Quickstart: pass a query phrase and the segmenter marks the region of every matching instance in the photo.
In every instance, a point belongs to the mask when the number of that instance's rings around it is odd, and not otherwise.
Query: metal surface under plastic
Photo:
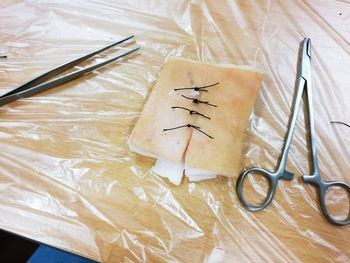
[[[350,53],[349,38],[350,5],[342,1],[119,1],[28,1],[24,2],[4,0],[0,4],[0,54],[8,57],[0,59],[0,95],[4,94],[28,79],[116,40],[132,32],[143,53],[129,57],[126,63],[114,63],[79,79],[37,95],[0,107],[0,228],[4,229],[47,244],[104,262],[283,262],[350,261],[349,227],[335,227],[323,217],[315,188],[302,182],[301,175],[310,173],[304,121],[305,112],[300,111],[286,169],[295,175],[294,181],[281,181],[269,208],[259,213],[246,212],[236,196],[235,186],[238,175],[231,179],[221,178],[190,184],[185,178],[180,186],[174,186],[149,171],[155,160],[131,153],[127,145],[128,137],[136,120],[166,58],[176,56],[216,63],[249,65],[265,71],[265,79],[249,123],[241,168],[257,166],[272,170],[276,166],[286,132],[291,109],[297,65],[296,56],[301,38],[308,36],[313,40],[312,61],[313,102],[320,171],[323,180],[337,180],[349,183],[350,129],[344,125],[330,124],[330,120],[349,122],[350,110]],[[265,196],[262,178],[248,178],[246,198],[254,200]],[[327,199],[339,214],[347,213],[349,203],[343,192],[333,191]]]

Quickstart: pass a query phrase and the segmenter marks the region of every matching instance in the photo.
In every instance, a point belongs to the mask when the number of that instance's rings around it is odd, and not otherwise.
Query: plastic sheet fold
[[[137,44],[141,46],[141,52],[86,76],[33,97],[23,99],[0,108],[0,228],[86,257],[105,262],[334,262],[350,262],[350,249],[348,242],[350,227],[334,227],[322,216],[315,188],[302,182],[301,175],[309,172],[310,166],[306,138],[304,111],[300,111],[296,131],[289,154],[287,169],[296,175],[293,181],[280,183],[274,200],[268,208],[258,213],[247,212],[239,203],[235,189],[237,176],[194,183],[185,180],[179,187],[149,172],[154,160],[129,152],[127,141],[147,97],[167,57],[174,56],[215,63],[249,65],[265,72],[262,88],[249,121],[245,142],[242,167],[260,166],[273,171],[280,154],[287,127],[294,90],[299,45],[305,35],[310,37],[313,45],[312,61],[314,114],[321,175],[323,179],[344,181],[349,183],[350,129],[343,125],[330,124],[333,120],[349,122],[350,50],[349,40],[350,6],[346,1],[276,1],[137,1],[5,1],[0,2],[0,54],[8,57],[0,59],[0,94],[4,94],[18,85],[50,69],[105,45],[126,35],[135,34]],[[343,192],[333,190],[328,196],[328,201],[334,208],[333,212],[345,215],[349,209],[349,200]],[[266,190],[266,181],[253,177],[247,190],[252,200],[261,198]],[[110,52],[97,58],[103,60],[114,52]]]

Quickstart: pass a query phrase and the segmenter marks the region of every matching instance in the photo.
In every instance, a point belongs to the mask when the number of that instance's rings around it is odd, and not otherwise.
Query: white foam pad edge
[[[195,182],[205,180],[213,179],[217,177],[217,174],[213,172],[207,170],[195,168],[186,167],[185,170],[185,174],[191,182]]]
[[[152,153],[146,151],[130,143],[130,141],[128,141],[128,145],[130,150],[133,152],[137,153],[144,156],[151,157],[156,159],[159,158],[158,156]]]
[[[178,164],[167,160],[157,159],[155,164],[151,169],[151,171],[158,175],[162,177],[168,178],[170,182],[176,185],[180,185],[183,176],[184,164],[182,163]]]

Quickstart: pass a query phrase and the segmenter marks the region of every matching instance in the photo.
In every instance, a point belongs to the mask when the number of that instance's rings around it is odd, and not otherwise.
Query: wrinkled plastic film
[[[347,122],[350,115],[349,71],[350,61],[349,31],[346,26],[350,19],[350,6],[342,1],[169,1],[162,3],[150,1],[87,2],[73,1],[49,2],[31,1],[25,2],[5,1],[0,4],[0,55],[7,55],[6,59],[0,57],[0,92],[3,94],[47,70],[109,44],[129,34],[135,34],[142,51],[119,62],[111,64],[89,75],[38,95],[0,107],[0,228],[78,254],[104,262],[132,261],[137,262],[193,262],[272,261],[295,262],[320,260],[346,262],[350,260],[348,241],[350,227],[334,227],[322,216],[315,187],[302,183],[301,175],[310,173],[304,116],[306,107],[300,110],[295,133],[289,154],[287,169],[296,175],[293,181],[280,181],[273,203],[262,212],[252,213],[245,210],[239,202],[235,190],[236,176],[232,179],[222,178],[190,184],[186,179],[179,187],[149,172],[155,160],[129,152],[127,142],[133,127],[167,57],[176,56],[214,63],[249,65],[265,72],[262,88],[249,121],[241,168],[257,166],[271,170],[275,168],[282,147],[294,94],[298,51],[300,42],[306,35],[312,39],[312,81],[316,136],[321,177],[326,180],[338,180],[350,183],[348,168],[350,129],[343,125],[329,124],[334,120]],[[349,203],[344,192],[332,191],[328,200],[337,213],[347,214]],[[264,192],[264,179],[253,177],[246,194],[260,199]],[[105,59],[129,47],[125,46],[101,55],[90,63]]]

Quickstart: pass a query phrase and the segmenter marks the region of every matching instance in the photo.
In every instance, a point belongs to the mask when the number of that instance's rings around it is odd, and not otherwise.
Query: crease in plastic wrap
[[[103,262],[246,262],[254,261],[279,262],[324,261],[350,262],[349,227],[334,227],[322,216],[315,188],[302,183],[301,174],[309,172],[304,113],[300,111],[295,134],[289,156],[287,169],[296,175],[292,182],[280,182],[274,200],[268,208],[258,213],[247,212],[238,201],[235,190],[237,176],[194,183],[185,180],[180,186],[174,186],[164,179],[149,172],[154,160],[131,153],[127,145],[127,140],[163,64],[170,55],[215,63],[228,63],[253,66],[265,72],[262,88],[249,121],[241,167],[259,166],[272,170],[277,163],[287,127],[294,90],[299,43],[305,35],[312,39],[313,49],[312,65],[315,124],[322,179],[350,182],[349,164],[350,152],[350,129],[341,125],[330,125],[332,120],[349,122],[350,110],[350,48],[349,44],[350,4],[344,1],[253,1],[1,1],[0,6],[0,55],[7,55],[7,59],[0,59],[0,90],[2,94],[49,69],[94,50],[128,34],[135,34],[137,42],[142,48],[141,52],[118,63],[112,64],[89,75],[33,97],[23,99],[0,108],[0,228],[59,248]],[[341,191],[330,193],[329,202],[336,207],[336,212],[347,213],[348,203]],[[248,195],[260,199],[264,193],[264,180],[251,177]]]

